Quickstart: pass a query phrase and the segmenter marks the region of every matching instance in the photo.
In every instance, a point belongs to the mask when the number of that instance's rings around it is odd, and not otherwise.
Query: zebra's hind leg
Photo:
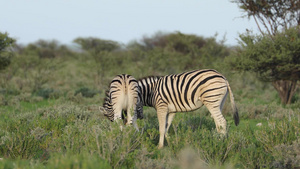
[[[160,136],[159,140],[158,149],[159,149],[163,148],[164,144],[164,137],[166,132],[166,128],[167,112],[167,108],[158,108],[157,111],[157,115],[159,123],[159,130]]]
[[[208,105],[205,107],[207,107],[211,114],[214,120],[216,126],[217,132],[225,135],[226,133],[227,135],[227,128],[226,130],[227,124],[226,120],[222,114],[221,109],[220,111],[220,106],[216,106]]]
[[[215,95],[208,93],[206,95],[205,94],[201,100],[204,105],[206,106],[214,120],[216,126],[217,132],[226,135],[227,133],[227,128],[226,130],[227,124],[226,120],[222,114],[221,110],[224,104],[226,98],[227,92],[227,88],[223,88],[219,90],[216,92],[220,94],[219,95]]]

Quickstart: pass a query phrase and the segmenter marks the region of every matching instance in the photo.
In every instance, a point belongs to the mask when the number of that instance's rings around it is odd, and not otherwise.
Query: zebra
[[[119,119],[123,119],[124,125],[128,125],[133,123],[134,127],[138,130],[136,122],[137,118],[143,119],[143,105],[141,93],[137,81],[133,76],[125,74],[121,74],[116,76],[111,82],[109,86],[109,90],[106,91],[106,97],[104,100],[102,109],[100,106],[100,111],[103,111],[105,116],[111,121],[119,121]],[[125,115],[128,115],[126,120]],[[120,126],[120,127],[122,131],[122,126]]]
[[[186,112],[195,110],[205,105],[211,114],[216,125],[217,132],[221,133],[225,135],[227,133],[226,126],[226,121],[221,112],[228,92],[230,95],[231,105],[234,112],[233,114],[235,123],[235,125],[239,125],[239,117],[237,108],[234,102],[233,94],[226,78],[215,70],[211,69],[206,69],[202,70],[195,70],[186,72],[179,74],[174,74],[158,77],[152,76],[144,78],[138,80],[138,83],[141,88],[144,106],[154,107],[156,110],[159,123],[159,130],[160,136],[158,148],[162,148],[164,144],[164,137],[167,136],[167,132],[175,115],[176,112]]]

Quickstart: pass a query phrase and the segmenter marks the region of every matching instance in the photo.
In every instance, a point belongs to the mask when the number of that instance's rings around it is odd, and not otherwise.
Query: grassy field
[[[224,66],[223,57],[210,64],[211,60],[205,58],[199,61],[208,64],[204,66],[197,66],[185,68],[181,54],[159,49],[148,51],[135,50],[100,53],[101,59],[108,58],[107,62],[103,63],[89,53],[74,53],[70,56],[50,58],[39,58],[37,53],[24,51],[15,55],[10,66],[0,74],[0,168],[10,169],[17,168],[59,168],[63,169],[70,168],[189,168],[201,168],[205,169],[218,168],[294,168],[300,166],[300,141],[299,137],[300,119],[300,91],[295,95],[292,105],[282,106],[278,95],[270,83],[260,82],[253,73],[235,72]],[[216,132],[215,125],[207,109],[203,107],[193,112],[176,114],[169,131],[169,136],[165,141],[165,148],[157,150],[159,136],[157,114],[153,108],[144,107],[144,120],[138,120],[139,132],[129,125],[120,132],[118,124],[112,123],[99,112],[98,107],[102,105],[107,87],[111,79],[117,74],[126,73],[130,74],[137,78],[149,75],[161,75],[195,69],[196,68],[214,68],[221,72],[228,80],[233,91],[240,117],[240,125],[235,127],[232,115],[232,111],[228,99],[223,109],[223,113],[228,123],[229,131],[228,136],[222,137]],[[209,47],[198,52],[207,57],[216,53],[216,48]],[[166,64],[170,57],[174,57],[172,65]],[[158,60],[157,56],[163,55],[166,60]],[[185,56],[195,57],[192,53]]]
[[[165,148],[161,150],[157,150],[158,139],[159,135],[155,109],[145,107],[145,119],[138,121],[140,132],[136,132],[133,127],[126,127],[121,133],[118,125],[107,120],[97,109],[98,105],[77,104],[72,101],[58,100],[43,100],[38,102],[32,103],[21,101],[19,107],[11,106],[1,107],[0,127],[1,131],[1,154],[2,160],[0,164],[1,168],[110,168],[220,168],[284,168],[290,166],[295,166],[299,164],[299,109],[283,108],[274,104],[270,106],[260,106],[251,113],[241,104],[237,104],[240,108],[241,121],[240,125],[236,127],[230,114],[229,104],[225,106],[225,112],[230,128],[228,137],[224,138],[215,132],[215,125],[207,110],[203,108],[194,112],[177,114],[170,129]]]

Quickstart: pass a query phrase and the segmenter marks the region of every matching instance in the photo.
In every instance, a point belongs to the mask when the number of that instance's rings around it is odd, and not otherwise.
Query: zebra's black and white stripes
[[[110,120],[113,121],[124,118],[122,119],[126,121],[125,122],[125,124],[129,124],[133,123],[134,126],[137,130],[136,119],[138,118],[142,119],[143,117],[143,105],[140,88],[138,85],[137,81],[133,76],[125,74],[121,74],[123,75],[118,75],[112,80],[110,84],[109,89],[106,93],[106,97],[103,104],[104,111],[104,115]],[[127,114],[127,120],[125,120],[124,113],[126,116]]]
[[[196,70],[183,73],[158,77],[149,77],[139,80],[138,83],[141,89],[144,105],[153,107],[156,109],[159,122],[159,131],[160,133],[159,148],[163,147],[164,137],[168,130],[176,112],[185,112],[195,110],[199,108],[204,104],[210,112],[216,124],[217,131],[224,134],[227,132],[226,127],[226,121],[221,112],[223,106],[227,95],[229,91],[234,116],[235,124],[238,125],[239,121],[238,112],[234,102],[234,98],[228,82],[225,77],[216,71],[207,69],[208,70]]]

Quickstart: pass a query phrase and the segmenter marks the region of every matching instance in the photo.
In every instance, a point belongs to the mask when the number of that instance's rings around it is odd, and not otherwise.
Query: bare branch
[[[261,29],[259,24],[255,16],[253,16],[254,20],[255,20],[256,24],[258,27],[258,28],[262,35],[264,35],[264,33]]]
[[[264,35],[263,31],[267,31],[270,36],[274,36],[278,31],[285,30],[289,28],[300,24],[300,0],[234,0],[233,3],[237,3],[240,9],[247,13],[248,18],[253,17],[261,33]],[[262,29],[262,25],[266,29],[264,30]]]

